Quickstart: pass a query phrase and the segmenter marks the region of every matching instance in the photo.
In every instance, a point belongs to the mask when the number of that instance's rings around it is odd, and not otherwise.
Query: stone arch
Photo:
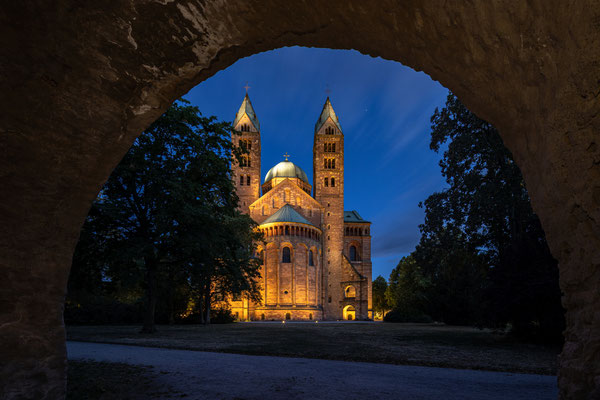
[[[351,285],[347,285],[344,290],[344,297],[347,298],[355,298],[356,296],[356,290],[355,286]]]
[[[346,305],[343,309],[343,319],[346,320],[355,320],[356,318],[356,311],[354,306],[352,305]]]
[[[1,174],[4,194],[0,220],[12,222],[0,234],[6,273],[13,278],[2,283],[2,297],[10,300],[1,333],[5,347],[15,349],[2,378],[17,396],[37,384],[46,398],[62,396],[65,358],[62,304],[72,252],[91,201],[136,136],[165,110],[171,102],[198,83],[244,56],[284,46],[298,45],[359,50],[363,53],[398,61],[427,73],[454,91],[471,110],[496,125],[524,174],[535,211],[540,217],[553,254],[559,261],[567,316],[566,345],[561,356],[560,389],[563,398],[585,395],[600,390],[599,318],[588,318],[600,305],[598,256],[600,213],[598,121],[596,44],[600,35],[594,22],[600,6],[592,1],[569,3],[549,0],[541,4],[489,3],[436,5],[414,0],[401,2],[355,1],[335,1],[264,6],[258,0],[227,0],[217,4],[166,2],[125,2],[114,7],[106,18],[94,2],[65,12],[64,6],[41,6],[33,12],[20,3],[6,12],[4,53],[9,55],[2,71],[12,79],[1,82],[3,110]],[[50,332],[41,339],[44,351],[31,354],[22,338],[40,331]],[[35,37],[25,49],[16,38]],[[25,304],[44,303],[44,307],[25,307],[28,318],[22,318]],[[30,116],[30,104],[45,105]],[[57,42],[64,50],[58,58],[54,49]],[[38,15],[44,15],[46,24],[35,24]],[[20,371],[20,365],[31,365],[27,372]]]

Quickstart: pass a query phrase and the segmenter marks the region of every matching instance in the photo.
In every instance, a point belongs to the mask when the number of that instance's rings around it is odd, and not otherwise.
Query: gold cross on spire
[[[288,158],[291,156],[286,152],[283,156],[285,157],[285,161],[288,161]]]
[[[248,93],[248,90],[252,87],[248,85],[248,82],[245,83],[247,84],[243,87],[246,89],[246,93]]]

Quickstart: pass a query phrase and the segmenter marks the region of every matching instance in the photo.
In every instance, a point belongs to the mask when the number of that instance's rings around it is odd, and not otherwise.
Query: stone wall
[[[356,305],[357,315],[357,319],[373,319],[372,304],[372,271],[371,246],[370,223],[344,223],[344,253],[352,266],[357,272],[365,278],[366,282],[360,282],[357,299],[364,302]],[[358,250],[358,257],[356,261],[352,261],[350,255],[350,248],[353,244]],[[352,277],[347,277],[344,279],[352,279]]]
[[[313,198],[303,190],[299,188],[296,184],[301,179],[291,178],[278,179],[278,183],[269,191],[249,206],[249,213],[253,220],[260,224],[270,216],[286,204],[290,204],[294,209],[316,227],[320,227],[322,222],[322,206]],[[290,199],[286,199],[286,193],[289,198]]]
[[[250,318],[254,320],[261,320],[264,313],[266,320],[275,319],[285,319],[285,314],[289,313],[293,320],[311,319],[309,315],[316,319],[322,319],[320,297],[320,277],[322,273],[321,254],[321,238],[315,235],[321,232],[318,229],[301,224],[286,223],[262,224],[261,230],[271,232],[265,236],[266,246],[259,248],[259,253],[264,255],[263,267],[261,273],[261,295],[263,300],[261,304],[249,303]],[[290,263],[283,263],[283,250],[286,247],[290,249]],[[232,310],[240,312],[243,302],[232,302]],[[309,265],[309,251],[313,251],[313,265]],[[306,235],[307,230],[313,231],[311,236]]]
[[[322,226],[323,230],[323,293],[324,319],[342,319],[342,309],[340,303],[343,298],[343,290],[341,290],[342,272],[344,197],[344,136],[330,120],[320,128],[319,132],[315,132],[313,151],[313,180],[314,198],[323,208]],[[335,158],[335,168],[326,168],[324,162],[325,158]],[[325,143],[335,143],[336,153],[325,152]],[[324,186],[325,178],[331,179],[333,176],[336,180],[336,187]],[[337,133],[332,135],[325,133],[329,127]]]
[[[33,1],[5,3],[0,12],[0,77],[0,119],[0,182],[3,192],[0,214],[3,228],[0,232],[0,351],[4,363],[0,370],[0,398],[60,399],[65,389],[65,352],[62,307],[72,253],[89,207],[106,179],[139,134],[175,100],[196,85],[239,59],[259,52],[294,45],[357,50],[361,53],[396,61],[425,72],[453,91],[474,113],[495,125],[523,173],[534,209],[540,217],[554,256],[558,259],[567,318],[566,342],[560,359],[559,386],[562,399],[591,399],[600,397],[600,207],[600,104],[599,100],[600,4],[595,0],[498,1],[450,2],[406,0],[337,0],[318,2],[295,2],[272,0],[174,1],[62,2]]]
[[[239,198],[239,207],[246,213],[250,205],[256,201],[260,196],[261,176],[261,138],[260,133],[251,122],[247,115],[244,115],[238,122],[234,128],[238,133],[232,133],[232,141],[234,146],[239,146],[243,140],[248,153],[242,156],[248,157],[249,165],[242,165],[234,160],[232,167],[232,177],[233,181],[236,186],[236,191]],[[241,131],[242,124],[250,128],[248,131]]]

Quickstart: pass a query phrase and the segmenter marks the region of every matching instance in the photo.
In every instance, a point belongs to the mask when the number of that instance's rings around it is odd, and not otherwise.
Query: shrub
[[[402,322],[423,323],[429,323],[433,322],[430,316],[420,312],[412,312],[398,309],[394,309],[385,314],[384,319],[383,317],[384,322],[391,322],[398,323]]]
[[[211,310],[211,323],[216,324],[222,324],[233,323],[235,319],[233,315],[229,309],[221,308],[222,309]]]

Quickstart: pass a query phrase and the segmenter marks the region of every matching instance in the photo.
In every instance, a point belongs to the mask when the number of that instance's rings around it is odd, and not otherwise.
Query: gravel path
[[[181,392],[187,394],[187,399],[229,399],[233,400],[268,399],[278,400],[309,399],[347,400],[360,399],[409,399],[482,400],[557,399],[556,377],[549,376],[425,367],[264,356],[256,356],[216,353],[70,341],[67,345],[69,359],[87,359],[153,366],[161,373],[160,377]]]

